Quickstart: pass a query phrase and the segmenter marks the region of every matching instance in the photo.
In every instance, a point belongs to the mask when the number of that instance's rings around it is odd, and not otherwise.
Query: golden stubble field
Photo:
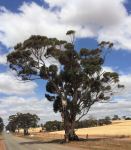
[[[92,150],[131,150],[131,121],[125,121],[121,120],[119,121],[115,121],[110,125],[102,126],[98,127],[86,128],[76,130],[76,132],[79,136],[81,139],[80,141],[76,141],[65,144],[63,144],[63,146],[78,147],[81,149]],[[64,137],[64,131],[58,131],[56,132],[51,132],[33,133],[30,137],[30,138],[42,141],[46,143],[55,143],[60,144]],[[86,135],[88,134],[88,139],[86,139]]]
[[[87,135],[88,133],[89,137],[91,135],[95,135],[104,136],[102,135],[109,136],[123,136],[121,135],[127,136],[131,136],[131,120],[121,120],[117,121],[112,121],[114,122],[110,125],[101,126],[97,127],[87,128],[78,129],[76,130],[76,134],[81,135]],[[56,132],[52,132],[52,134],[56,133],[57,134],[64,134],[64,131],[58,131]]]

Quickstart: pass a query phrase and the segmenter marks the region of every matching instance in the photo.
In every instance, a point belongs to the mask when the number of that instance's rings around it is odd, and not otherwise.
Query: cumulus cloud
[[[40,117],[41,121],[39,122],[45,122],[50,120],[54,120],[55,119],[60,120],[60,118],[59,114],[56,114],[53,112],[52,103],[45,99],[40,100],[34,97],[29,98],[25,98],[16,96],[8,96],[10,97],[5,97],[0,99],[0,117],[1,115],[4,119],[6,123],[8,119],[9,114],[10,115],[15,114],[18,112],[25,113],[29,113],[27,112],[34,114],[36,114]]]
[[[92,25],[92,26],[96,25],[96,26],[100,27],[119,24],[124,18],[126,14],[126,11],[122,4],[120,0],[111,0],[108,2],[104,0],[91,0],[93,1],[87,0],[71,0],[72,3],[71,4],[69,0],[63,7],[61,13],[61,18],[66,22],[72,23],[73,24],[77,24],[85,26]],[[82,10],[83,11],[78,11],[78,10]],[[120,12],[118,11],[119,9],[120,11]]]
[[[0,64],[5,65],[7,62],[6,54],[2,54],[4,55],[0,55]]]
[[[40,100],[34,97],[29,98],[25,98],[16,96],[8,96],[10,97],[5,97],[0,99],[0,116],[2,116],[3,117],[5,122],[7,122],[9,114],[10,115],[15,114],[18,112],[24,113],[28,113],[37,114],[40,118],[41,119],[40,122],[43,123],[50,120],[61,120],[61,118],[60,113],[54,113],[53,110],[52,103],[46,100],[47,99],[42,99]],[[128,99],[117,99],[113,102],[107,103],[97,103],[94,105],[93,106],[89,112],[84,118],[86,119],[91,115],[92,115],[98,118],[105,117],[106,115],[111,116],[112,116],[115,114],[122,115],[120,116],[128,115],[126,116],[131,115],[131,101]]]
[[[125,49],[131,49],[131,43],[130,45],[131,35],[130,31],[131,29],[131,17],[127,12],[126,7],[125,9],[124,3],[128,1],[122,0],[112,0],[108,1],[102,0],[91,0],[93,1],[87,0],[61,0],[63,1],[56,0],[52,2],[51,0],[46,0],[50,5],[50,7],[54,7],[57,6],[61,8],[60,15],[62,21],[68,24],[75,26],[77,25],[81,27],[79,35],[77,36],[84,37],[92,36],[97,37],[97,38],[99,42],[103,40],[115,42],[115,48],[118,49],[122,48]],[[83,30],[84,28],[84,32],[81,32]]]
[[[131,100],[129,99],[117,99],[113,102],[114,101],[107,103],[98,103],[93,106],[90,111],[88,115],[89,116],[91,115],[96,117],[97,118],[101,118],[107,116],[112,116],[116,114],[122,116],[127,115],[125,116],[130,116],[131,114]]]
[[[120,85],[124,85],[124,88],[116,90],[115,91],[119,93],[116,93],[117,96],[122,97],[125,99],[127,98],[127,99],[131,96],[130,92],[131,86],[131,74],[124,74],[123,72],[119,73],[118,71],[119,77],[119,81]],[[113,68],[108,66],[104,66],[103,69],[103,71],[110,72],[118,72]]]
[[[19,9],[20,12],[15,13],[8,10],[2,7],[0,13],[0,41],[8,47],[13,46],[17,43],[22,41],[26,39],[33,34],[37,34],[46,35],[50,37],[56,37],[62,39],[66,39],[65,34],[67,30],[72,29],[77,31],[77,38],[84,37],[94,37],[98,39],[98,41],[105,40],[109,40],[115,43],[115,48],[122,48],[126,49],[131,50],[131,45],[129,41],[131,40],[131,32],[130,34],[131,26],[131,17],[128,13],[125,6],[124,7],[125,0],[112,0],[108,1],[102,0],[71,0],[44,0],[49,4],[49,8],[45,8],[33,2],[29,4],[30,3],[24,3]]]
[[[131,96],[131,91],[130,93],[131,89],[131,74],[126,74],[128,75],[121,75],[120,77],[120,81],[122,85],[125,85],[125,87],[122,92],[121,94],[123,97],[127,97]]]
[[[0,15],[1,22],[0,23],[0,41],[5,45],[9,47],[12,46],[14,46],[16,43],[21,42],[26,39],[30,37],[29,36],[33,34],[34,35],[40,34],[41,35],[47,35],[51,37],[51,36],[62,37],[67,29],[67,28],[64,24],[60,24],[56,14],[51,12],[52,11],[47,10],[40,6],[34,3],[28,4],[24,3],[20,8],[19,7],[20,13],[14,13],[6,10],[1,12]]]
[[[6,94],[9,95],[13,95],[11,94],[18,95],[25,95],[29,94],[29,95],[33,94],[35,89],[37,86],[38,85],[34,82],[28,82],[24,83],[16,79],[16,77],[14,76],[15,75],[9,72],[3,72],[5,73],[0,73],[0,93]]]

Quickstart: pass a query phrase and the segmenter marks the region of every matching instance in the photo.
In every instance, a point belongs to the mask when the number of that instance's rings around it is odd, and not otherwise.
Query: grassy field
[[[77,147],[88,150],[131,150],[131,121],[116,121],[111,124],[113,125],[100,126],[102,127],[85,128],[77,130],[76,133],[81,137],[80,141],[71,142],[66,144],[62,144],[65,146]],[[34,136],[30,136],[30,138],[46,142],[47,143],[59,143],[63,140],[64,136],[64,132],[62,131],[58,132],[44,133],[36,133],[32,135]],[[89,134],[88,139],[86,139],[86,135]]]
[[[115,121],[110,125],[96,127],[88,128],[84,128],[76,130],[76,134],[81,135],[87,135],[88,133],[89,137],[91,135],[97,135],[104,136],[102,135],[109,136],[123,136],[121,135],[127,136],[131,136],[131,120],[126,120],[128,121],[122,120],[118,121]],[[64,131],[58,131],[56,132],[52,132],[52,134],[56,133],[57,134],[64,134]]]
[[[88,139],[88,140],[76,142],[71,142],[67,145],[70,146],[76,147],[79,148],[77,147],[82,148],[88,150],[131,150],[131,138],[123,138],[107,137],[102,137],[104,138],[96,137],[97,138],[93,137],[91,138]]]

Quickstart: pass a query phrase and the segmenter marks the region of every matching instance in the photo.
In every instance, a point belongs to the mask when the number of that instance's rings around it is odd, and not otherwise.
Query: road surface
[[[4,137],[6,146],[6,150],[79,150],[81,149],[74,148],[59,144],[47,143],[41,141],[37,141],[35,140],[22,138],[14,136],[11,134],[4,133]]]

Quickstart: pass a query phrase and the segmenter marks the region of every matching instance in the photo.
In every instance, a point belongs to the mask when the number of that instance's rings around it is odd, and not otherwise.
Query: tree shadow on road
[[[62,140],[58,140],[60,139],[56,140],[46,141],[36,140],[35,142],[35,140],[27,142],[22,142],[18,144],[24,145],[29,144],[52,144],[50,143],[55,144],[60,144],[64,141]]]
[[[18,143],[22,145],[27,145],[32,144],[30,145],[35,144],[64,144],[64,140],[60,139],[57,139],[53,140],[47,141],[37,140],[33,140],[28,142],[24,142]],[[99,141],[107,139],[108,138],[94,138],[84,139],[80,138],[79,141],[76,142],[82,142],[95,141]]]

